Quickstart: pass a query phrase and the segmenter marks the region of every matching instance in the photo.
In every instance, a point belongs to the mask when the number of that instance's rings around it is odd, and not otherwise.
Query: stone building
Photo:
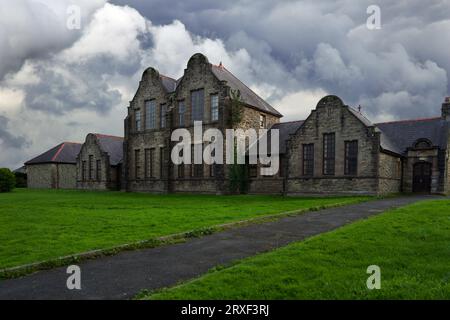
[[[72,189],[76,188],[76,159],[82,144],[70,142],[63,142],[40,155],[26,162],[25,164],[27,176],[27,188],[33,188]]]
[[[86,138],[76,159],[76,185],[78,189],[111,190],[118,190],[121,186],[121,164],[123,156],[123,143],[124,139],[121,137],[99,134],[91,133],[86,136]]]
[[[383,194],[403,192],[449,193],[448,169],[448,142],[450,114],[450,101],[448,97],[443,105],[441,117],[381,123],[373,124],[358,111],[343,104],[342,100],[335,96],[327,96],[320,100],[316,108],[288,140],[288,168],[285,194],[325,193],[336,194],[344,193],[351,194]]]
[[[125,121],[124,167],[124,188],[129,191],[174,192],[227,193],[229,183],[229,165],[210,165],[190,164],[174,166],[170,160],[170,153],[174,143],[170,141],[171,133],[178,128],[186,128],[192,135],[194,121],[202,121],[203,131],[212,128],[218,128],[224,135],[227,128],[268,128],[277,123],[282,115],[245,85],[222,65],[212,65],[203,54],[195,54],[190,59],[182,77],[176,80],[160,74],[156,69],[149,68],[144,72],[137,91],[128,109],[128,115]],[[232,106],[232,97],[239,91],[243,107],[239,121],[233,123]],[[193,141],[193,144],[203,144],[203,141]]]
[[[152,67],[145,70],[136,93],[130,104],[125,122],[123,177],[122,187],[129,191],[210,193],[220,194],[228,192],[230,165],[173,165],[169,155],[175,143],[170,141],[172,132],[178,128],[187,128],[192,134],[194,121],[203,121],[203,131],[209,128],[217,128],[225,135],[225,128],[255,129],[266,128],[279,130],[280,141],[280,171],[272,176],[261,176],[260,165],[248,165],[248,192],[253,193],[280,194],[296,195],[301,194],[385,194],[399,192],[422,192],[445,193],[449,192],[449,181],[447,147],[448,143],[448,124],[450,120],[450,100],[446,100],[442,107],[442,115],[436,118],[401,121],[374,124],[359,111],[347,106],[336,96],[328,96],[321,99],[317,106],[305,120],[280,123],[281,114],[239,80],[221,64],[213,66],[203,54],[195,54],[189,61],[182,77],[178,80],[162,75]],[[239,122],[233,122],[232,98],[236,91],[240,93],[244,107]],[[192,144],[204,144],[202,140]]]

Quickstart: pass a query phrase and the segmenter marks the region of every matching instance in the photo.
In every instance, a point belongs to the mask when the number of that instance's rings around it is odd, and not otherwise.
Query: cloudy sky
[[[177,78],[181,76],[189,57],[196,52],[203,52],[213,64],[222,61],[225,66],[285,115],[284,121],[305,118],[321,97],[327,94],[338,94],[349,106],[361,105],[365,114],[375,121],[434,116],[439,114],[440,105],[449,91],[450,62],[448,48],[450,41],[450,0],[377,0],[311,0],[291,1],[249,0],[208,1],[204,0],[111,0],[0,0],[0,167],[16,168],[32,157],[63,141],[82,141],[88,132],[123,135],[123,121],[129,101],[133,96],[143,70],[151,65],[164,74]],[[366,26],[368,5],[377,4],[381,10],[381,30],[369,30]],[[77,5],[81,16],[79,29],[67,28],[67,22],[75,22],[71,5]]]

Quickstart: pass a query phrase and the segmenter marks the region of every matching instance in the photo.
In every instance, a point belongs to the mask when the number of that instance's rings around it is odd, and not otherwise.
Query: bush
[[[15,176],[9,169],[5,168],[0,168],[0,192],[9,192],[13,190],[15,186]]]

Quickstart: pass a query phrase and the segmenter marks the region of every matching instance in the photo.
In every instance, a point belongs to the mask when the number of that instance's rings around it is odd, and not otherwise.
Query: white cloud
[[[283,121],[303,120],[307,118],[312,110],[314,109],[321,98],[327,95],[327,92],[320,88],[313,90],[304,90],[288,94],[281,99],[273,102],[273,106],[277,108],[284,116]]]

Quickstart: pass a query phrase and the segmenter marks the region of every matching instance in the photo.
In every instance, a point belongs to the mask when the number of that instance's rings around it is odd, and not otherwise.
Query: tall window
[[[179,101],[178,104],[178,122],[179,126],[184,126],[185,124],[185,105],[184,101]]]
[[[166,161],[165,153],[165,149],[166,148],[162,147],[160,149],[160,176],[161,178],[165,178],[166,177],[166,173],[164,169],[165,169],[165,159]]]
[[[140,164],[140,150],[135,150],[135,178],[136,180],[140,179],[140,173],[141,169]]]
[[[161,104],[160,109],[160,128],[165,128],[166,126],[166,116],[167,108],[166,104]]]
[[[191,145],[191,175],[194,177],[203,177],[203,163],[199,164],[195,164],[194,161],[195,157],[194,156],[195,148],[194,150],[194,145]]]
[[[323,174],[326,175],[334,175],[335,173],[335,133],[328,133],[323,135]]]
[[[358,143],[357,139],[352,141],[345,141],[345,175],[357,175],[358,152]]]
[[[191,103],[192,117],[192,121],[202,121],[203,119],[204,107],[204,91],[205,90],[201,89],[200,90],[196,90],[191,92]]]
[[[146,115],[146,129],[155,129],[156,127],[156,107],[155,100],[148,100],[150,101],[146,101],[146,111],[145,109]]]
[[[182,164],[179,164],[177,170],[178,168],[178,178],[184,178],[185,176],[185,167],[184,163],[180,163]],[[179,154],[182,158],[183,156],[183,149],[182,149]]]
[[[260,128],[266,128],[266,116],[262,114],[260,114]]]
[[[86,161],[82,161],[82,181],[86,181]]]
[[[150,149],[145,149],[145,156],[144,154],[145,162],[144,166],[145,174],[145,178],[154,178],[154,148]]]
[[[219,103],[219,99],[218,94],[213,94],[215,95],[211,95],[211,121],[217,121],[219,116],[219,109],[218,111]]]
[[[313,176],[314,174],[314,144],[304,144],[303,147],[303,175],[308,176]]]
[[[96,177],[97,181],[101,181],[101,160],[96,160]]]
[[[136,110],[135,113],[135,127],[136,131],[141,131],[141,112],[140,110]]]
[[[250,164],[249,167],[249,177],[252,178],[257,178],[257,172],[258,168],[256,164]]]
[[[93,159],[93,155],[89,155],[89,180],[93,180],[94,172]]]

